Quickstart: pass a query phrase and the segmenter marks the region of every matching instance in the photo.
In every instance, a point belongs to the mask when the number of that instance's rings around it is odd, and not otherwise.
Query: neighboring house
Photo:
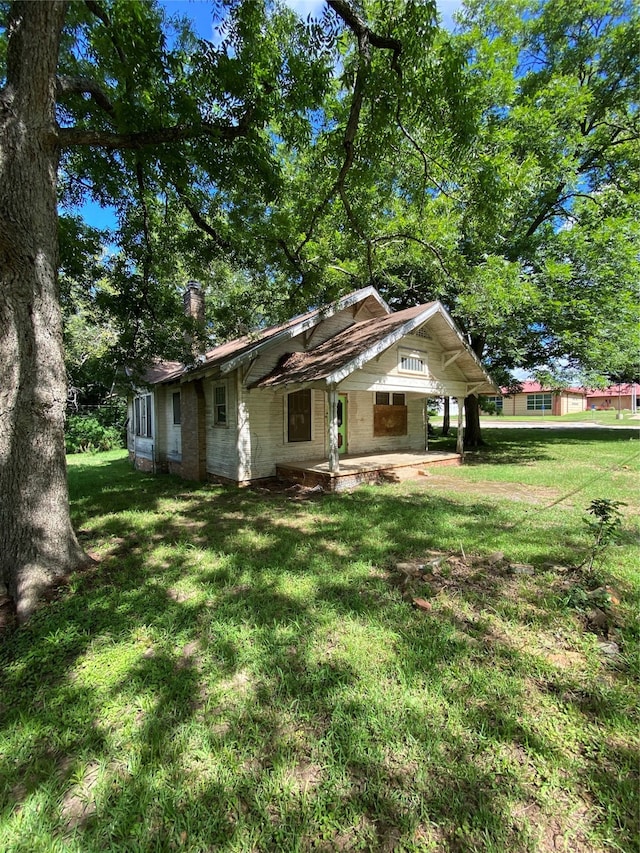
[[[586,411],[586,391],[581,388],[567,388],[560,390],[546,388],[534,381],[521,381],[522,390],[517,393],[509,394],[507,387],[502,389],[503,398],[501,411],[505,415],[530,416],[534,417],[548,415],[564,415],[572,413]]]
[[[630,411],[635,414],[637,410],[637,403],[640,392],[640,384],[621,384],[619,385],[614,385],[604,389],[599,389],[587,390],[586,394],[587,406],[588,409],[624,411],[625,410]]]
[[[146,375],[148,386],[130,400],[128,446],[131,460],[143,470],[166,470],[194,480],[215,479],[241,483],[277,475],[277,466],[323,461],[333,476],[340,471],[341,460],[364,454],[392,454],[397,451],[425,451],[427,437],[426,398],[447,395],[462,399],[469,394],[494,393],[498,390],[440,303],[434,302],[392,313],[375,289],[370,286],[337,300],[334,304],[216,347],[198,358],[195,368],[173,362],[156,364]],[[202,297],[196,285],[191,285],[184,299],[189,314],[193,300],[200,311]]]

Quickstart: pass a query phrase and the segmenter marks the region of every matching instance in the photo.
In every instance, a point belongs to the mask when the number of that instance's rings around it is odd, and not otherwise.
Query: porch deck
[[[329,472],[329,461],[325,459],[309,460],[298,463],[277,464],[276,469],[277,478],[310,486],[320,486],[327,491],[344,491],[361,484],[385,480],[393,481],[419,474],[424,469],[436,466],[453,466],[462,464],[462,457],[456,453],[440,451],[411,452],[412,450],[358,455],[347,455],[340,457],[338,473]]]

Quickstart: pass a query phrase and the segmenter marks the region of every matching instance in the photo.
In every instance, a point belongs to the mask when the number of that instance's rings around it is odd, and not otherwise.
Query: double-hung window
[[[174,392],[172,396],[173,418],[173,425],[181,425],[181,396],[180,392]]]
[[[287,400],[287,438],[288,442],[294,442],[311,441],[311,389],[304,389],[289,394]]]
[[[218,426],[226,426],[227,422],[227,416],[226,385],[219,385],[214,387],[214,423]]]
[[[145,437],[152,437],[152,409],[151,394],[144,394],[134,397],[134,430],[136,436]]]

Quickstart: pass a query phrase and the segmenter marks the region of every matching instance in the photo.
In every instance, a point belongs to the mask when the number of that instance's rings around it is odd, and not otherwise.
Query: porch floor
[[[328,459],[313,459],[298,463],[277,464],[276,469],[278,478],[311,486],[319,486],[328,491],[342,491],[367,482],[374,482],[381,479],[396,480],[418,473],[426,467],[459,465],[463,462],[459,454],[441,451],[399,451],[393,452],[340,456],[338,472],[330,472]]]

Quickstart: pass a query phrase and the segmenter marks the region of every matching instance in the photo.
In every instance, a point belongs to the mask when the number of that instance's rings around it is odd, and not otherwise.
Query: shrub
[[[122,440],[121,431],[115,426],[105,426],[93,415],[72,415],[67,418],[65,429],[66,453],[96,452],[114,449],[122,446]]]

